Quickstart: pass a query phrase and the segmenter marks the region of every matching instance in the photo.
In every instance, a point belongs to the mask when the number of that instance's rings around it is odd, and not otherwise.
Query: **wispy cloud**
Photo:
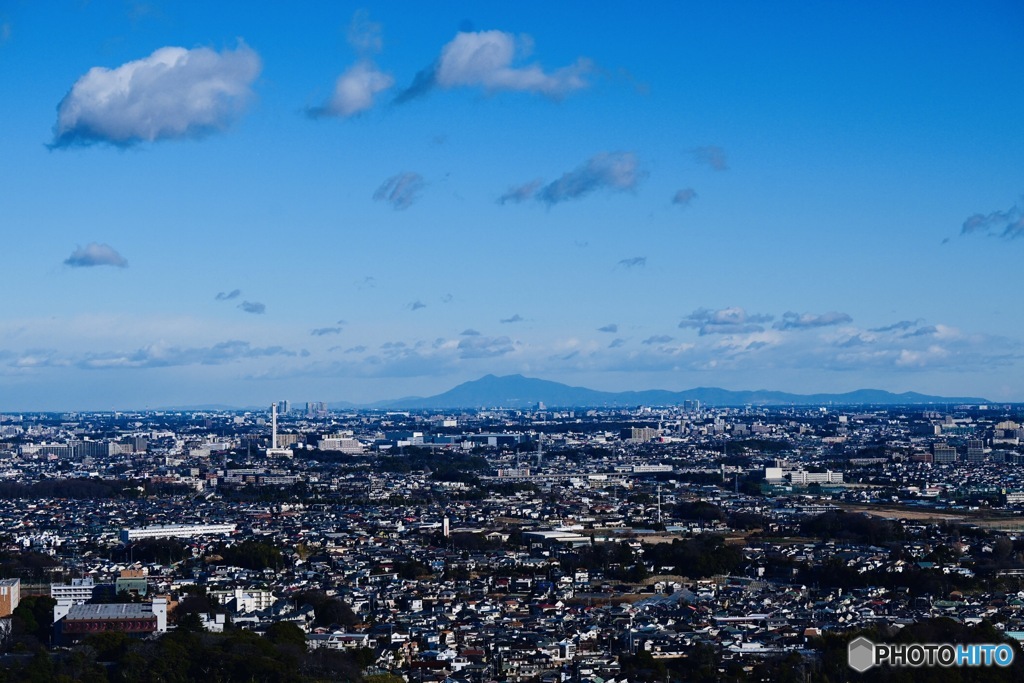
[[[909,337],[932,336],[939,333],[939,326],[927,325],[907,332],[902,336],[905,338]]]
[[[241,289],[235,289],[228,292],[220,292],[215,296],[215,300],[231,300],[237,298],[241,295]]]
[[[512,187],[498,199],[498,203],[503,204],[508,202],[519,203],[533,198],[543,184],[542,179],[536,179],[521,185]]]
[[[323,327],[314,329],[310,331],[311,336],[322,336],[339,334],[343,331],[341,327]]]
[[[685,188],[677,191],[674,195],[672,201],[673,205],[687,206],[696,198],[697,194],[692,188]]]
[[[368,348],[364,345],[356,345],[345,350],[344,353],[348,354],[353,353],[364,353]]]
[[[220,365],[242,359],[276,356],[296,356],[297,354],[280,346],[262,347],[254,347],[249,342],[233,340],[206,347],[182,347],[158,345],[151,345],[127,354],[93,354],[85,356],[76,363],[78,367],[91,369],[112,368],[137,368],[166,367],[188,365]]]
[[[646,345],[659,344],[666,344],[673,341],[675,339],[668,335],[654,335],[645,339],[641,343]]]
[[[618,261],[618,265],[630,269],[638,267],[645,267],[648,259],[644,256],[638,256],[636,257],[626,258]]]
[[[433,65],[418,72],[412,84],[396,97],[395,103],[402,103],[424,95],[434,88],[452,89],[461,87],[482,88],[487,92],[514,91],[539,94],[558,99],[573,91],[588,87],[587,77],[593,68],[589,60],[580,58],[574,64],[551,71],[545,71],[539,64],[515,65],[517,58],[528,56],[532,49],[532,40],[527,36],[516,37],[512,34],[496,30],[475,32],[467,31],[457,33],[454,39],[442,48],[440,55]]]
[[[477,358],[491,358],[500,356],[510,353],[516,349],[510,337],[504,336],[498,337],[472,336],[460,340],[457,346],[460,358],[466,359]]]
[[[472,328],[468,328],[460,333],[460,336],[480,336],[481,334],[480,332]]]
[[[53,350],[31,350],[19,355],[9,366],[23,369],[62,368],[74,367],[86,370],[135,369],[158,368],[197,365],[223,365],[241,360],[274,357],[297,357],[302,355],[281,346],[257,347],[246,341],[230,340],[207,346],[180,346],[161,343],[150,344],[131,351],[90,352],[78,355],[62,355]]]
[[[610,342],[607,348],[612,349],[621,347],[625,345],[626,341],[621,338],[617,338]]]
[[[90,243],[83,247],[78,247],[63,263],[71,267],[85,267],[108,266],[123,268],[128,266],[127,260],[108,244],[102,243]]]
[[[744,334],[763,331],[763,323],[771,322],[775,316],[763,314],[749,314],[741,307],[730,307],[717,310],[702,308],[696,310],[690,314],[679,323],[679,328],[697,328],[701,336],[713,334]]]
[[[503,324],[515,323],[523,321],[525,319],[517,313],[508,318],[500,319],[499,322]]]
[[[562,177],[539,189],[536,194],[538,199],[550,205],[573,199],[578,199],[599,190],[614,191],[625,191],[634,189],[642,176],[639,170],[636,156],[631,152],[600,153],[572,171],[564,173]]]
[[[247,313],[254,314],[264,314],[266,310],[265,304],[257,302],[244,301],[236,307]]]
[[[915,327],[921,323],[923,319],[917,319],[913,321],[905,320],[888,325],[876,328],[869,329],[870,332],[874,332],[881,333],[893,331],[906,330]]]
[[[712,145],[694,148],[691,152],[698,163],[704,164],[716,171],[724,171],[729,169],[726,153],[724,149],[718,146]]]
[[[425,308],[427,305],[419,300],[408,303],[406,306],[407,309],[413,311],[419,310]]]
[[[967,218],[963,223],[961,231],[962,235],[981,233],[1006,239],[1012,239],[1024,236],[1024,214],[1019,205],[1016,204],[1006,211],[995,211],[988,214],[975,214]]]
[[[94,67],[78,80],[58,106],[58,118],[51,147],[57,148],[98,143],[129,147],[140,142],[201,137],[226,128],[243,112],[253,96],[251,85],[261,71],[261,61],[256,52],[240,42],[236,49],[219,52],[203,47],[188,50],[180,47],[162,47],[146,58],[126,63],[114,69]]]
[[[346,36],[349,44],[361,55],[378,54],[383,48],[382,25],[371,20],[367,9],[357,9],[354,13],[347,30]]]
[[[404,210],[413,204],[418,198],[418,194],[426,184],[420,174],[412,172],[404,172],[388,178],[375,192],[373,196],[374,200],[389,203],[395,210]]]
[[[618,324],[613,323],[597,328],[597,331],[607,333],[618,333]]]
[[[847,314],[833,311],[820,314],[787,312],[783,314],[782,319],[774,325],[775,329],[783,330],[806,329],[824,327],[852,322],[852,318]]]

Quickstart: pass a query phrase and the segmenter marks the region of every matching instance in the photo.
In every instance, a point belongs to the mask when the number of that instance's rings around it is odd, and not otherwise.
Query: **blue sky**
[[[650,3],[639,8],[611,2],[477,3],[342,3],[239,3],[34,2],[0,1],[0,224],[5,235],[0,323],[0,410],[137,408],[202,403],[257,405],[280,399],[365,401],[436,393],[484,374],[521,373],[604,390],[714,386],[811,392],[875,388],[1024,401],[1024,319],[1019,315],[1024,243],[1024,8],[1018,3]]]

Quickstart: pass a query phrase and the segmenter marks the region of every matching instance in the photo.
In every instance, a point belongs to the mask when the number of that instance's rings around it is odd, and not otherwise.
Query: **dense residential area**
[[[298,410],[283,402],[265,410],[0,415],[0,680],[329,680],[393,682],[779,680],[889,680],[907,670],[873,670],[862,676],[847,666],[847,643],[862,633],[876,641],[1010,643],[1019,656],[1024,633],[1024,480],[1021,471],[1024,414],[1013,405],[708,408],[692,401],[674,407],[505,409],[441,412],[334,411],[313,402]],[[1007,669],[945,670],[957,680],[1020,680],[1023,654]]]

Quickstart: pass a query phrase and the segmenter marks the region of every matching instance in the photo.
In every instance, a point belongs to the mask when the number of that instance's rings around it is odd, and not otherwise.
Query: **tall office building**
[[[985,460],[984,443],[981,439],[972,439],[967,441],[966,461],[970,463],[980,463]]]
[[[951,446],[946,443],[937,443],[933,445],[933,462],[937,464],[952,463],[958,460],[956,448]]]

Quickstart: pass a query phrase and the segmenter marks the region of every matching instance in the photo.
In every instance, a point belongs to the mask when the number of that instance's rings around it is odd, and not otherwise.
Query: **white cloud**
[[[395,102],[400,104],[422,96],[435,88],[480,87],[490,92],[511,91],[535,93],[557,99],[589,85],[588,78],[594,67],[588,59],[580,58],[573,64],[547,72],[538,64],[514,65],[517,59],[528,56],[532,48],[532,40],[527,36],[518,37],[502,31],[493,30],[476,32],[460,32],[442,48],[440,56],[434,64],[417,73],[412,83],[395,97]]]
[[[496,337],[480,336],[470,336],[459,341],[457,347],[460,359],[491,358],[500,356],[510,353],[515,350],[515,345],[509,337],[505,336]]]
[[[482,87],[491,91],[522,91],[542,94],[551,97],[559,97],[588,85],[586,77],[592,67],[588,60],[580,59],[575,64],[546,73],[538,64],[515,67],[511,65],[517,56],[523,56],[529,52],[530,42],[528,38],[517,39],[511,34],[496,30],[476,32],[461,32],[442,49],[434,77],[437,85],[444,88],[463,87]]]
[[[832,311],[820,314],[807,313],[799,314],[791,311],[783,314],[782,319],[773,326],[778,330],[808,329],[842,324],[852,322],[852,318],[846,313]]]
[[[393,86],[394,80],[391,76],[381,71],[372,62],[364,61],[352,66],[337,79],[333,95],[326,105],[309,111],[314,116],[333,116],[350,117],[372,108],[377,94],[386,90]]]
[[[246,341],[231,340],[207,346],[179,346],[158,342],[130,351],[110,351],[75,354],[63,354],[53,350],[26,350],[7,365],[21,369],[63,368],[72,367],[88,370],[119,368],[132,368],[136,369],[201,365],[222,365],[246,359],[263,358],[278,356],[297,357],[297,353],[280,346],[257,347]]]
[[[711,310],[704,308],[696,310],[679,323],[679,328],[698,328],[701,336],[712,334],[744,334],[764,331],[761,323],[771,322],[773,316],[765,314],[755,314],[747,313],[742,307],[731,307],[717,310]]]
[[[114,69],[94,67],[78,80],[58,106],[58,120],[55,126],[53,147],[62,147],[103,142],[123,146],[149,141],[200,137],[225,128],[241,114],[253,97],[251,85],[261,71],[261,60],[255,51],[241,42],[236,49],[219,52],[206,48],[163,47],[146,58],[126,63]]]
[[[128,266],[127,260],[108,244],[90,243],[83,247],[78,247],[64,262],[67,266],[78,267],[113,266],[123,268]]]

